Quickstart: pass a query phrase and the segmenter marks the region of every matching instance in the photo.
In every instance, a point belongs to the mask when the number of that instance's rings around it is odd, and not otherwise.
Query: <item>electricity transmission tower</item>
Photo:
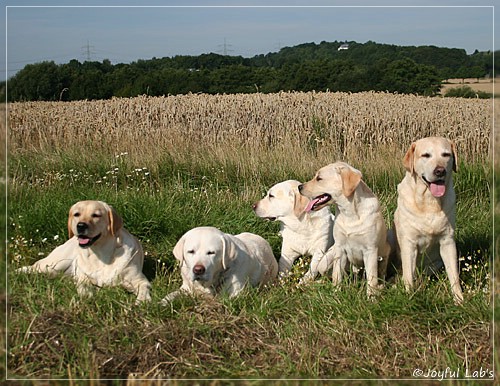
[[[228,47],[232,47],[232,45],[231,44],[227,44],[226,39],[225,37],[224,39],[224,44],[218,46],[221,47],[222,45],[222,54],[225,56],[227,56],[229,52],[230,52],[234,51]]]
[[[96,53],[93,51],[94,47],[89,44],[89,42],[88,40],[86,45],[81,47],[83,51],[83,55],[85,56],[86,61],[91,61],[91,55]]]

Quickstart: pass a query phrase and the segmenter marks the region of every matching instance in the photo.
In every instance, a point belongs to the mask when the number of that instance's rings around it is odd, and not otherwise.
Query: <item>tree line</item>
[[[333,91],[356,92],[372,90],[415,94],[431,96],[439,93],[441,81],[451,78],[477,78],[493,75],[493,52],[476,52],[469,56],[465,50],[430,46],[399,46],[373,43],[337,42],[310,43],[283,48],[278,52],[248,58],[211,53],[197,56],[180,56],[140,60],[127,64],[112,64],[109,60],[80,62],[76,59],[64,64],[48,61],[27,65],[7,82],[7,101],[63,100],[106,99],[114,97],[132,97],[143,94],[154,96],[194,93],[248,93],[257,92],[272,93],[282,91]],[[348,44],[348,49],[339,50],[340,44]]]

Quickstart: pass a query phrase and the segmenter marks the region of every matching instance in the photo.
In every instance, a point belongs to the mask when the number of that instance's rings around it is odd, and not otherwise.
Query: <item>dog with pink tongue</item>
[[[398,186],[398,202],[394,217],[394,229],[391,233],[391,242],[393,249],[397,254],[396,261],[401,264],[405,287],[409,291],[413,288],[417,266],[421,268],[428,273],[434,273],[444,265],[450,282],[455,302],[459,304],[463,302],[463,297],[459,279],[456,243],[454,239],[455,229],[455,194],[452,175],[457,169],[457,155],[456,148],[453,142],[445,138],[439,137],[426,137],[418,140],[411,144],[403,159],[403,164],[406,170],[405,176]]]
[[[318,170],[313,179],[299,186],[299,192],[310,199],[305,211],[317,211],[328,205],[335,205],[335,220],[333,231],[335,243],[326,253],[320,264],[325,264],[332,269],[332,281],[334,285],[338,285],[342,282],[344,274],[351,268],[354,272],[363,267],[367,281],[367,295],[371,300],[383,288],[390,249],[387,239],[387,228],[381,210],[379,200],[362,179],[362,174],[359,170],[344,162],[336,162],[325,166]],[[326,271],[324,267],[319,267],[322,271]]]

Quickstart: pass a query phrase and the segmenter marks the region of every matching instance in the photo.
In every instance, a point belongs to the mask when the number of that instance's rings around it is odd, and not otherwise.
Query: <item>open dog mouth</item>
[[[315,211],[320,209],[327,205],[331,200],[331,195],[324,193],[312,199],[311,200],[308,204],[305,209],[306,212]]]
[[[87,248],[91,246],[96,241],[100,238],[101,234],[98,234],[98,235],[92,238],[89,237],[85,235],[79,235],[77,236],[79,245],[82,248]]]
[[[445,180],[439,180],[433,181],[431,182],[426,179],[425,176],[421,176],[422,180],[427,184],[431,193],[434,197],[443,197],[446,192]]]

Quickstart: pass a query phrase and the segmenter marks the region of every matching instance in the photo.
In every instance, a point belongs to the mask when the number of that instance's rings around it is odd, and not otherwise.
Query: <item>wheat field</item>
[[[355,94],[347,93],[283,92],[278,94],[257,94],[215,95],[195,94],[161,97],[140,97],[93,101],[12,103],[8,108],[9,148],[11,154],[34,152],[50,153],[73,150],[81,154],[107,154],[111,156],[126,152],[133,158],[153,165],[161,154],[169,153],[176,161],[188,154],[202,157],[206,152],[219,153],[219,157],[239,157],[241,151],[295,154],[309,154],[315,158],[325,156],[321,161],[340,159],[356,163],[383,157],[382,150],[393,156],[403,154],[413,141],[422,137],[436,135],[448,137],[455,141],[463,160],[473,162],[488,159],[491,155],[490,139],[492,134],[492,100],[469,100],[450,98],[436,98],[368,92]]]

